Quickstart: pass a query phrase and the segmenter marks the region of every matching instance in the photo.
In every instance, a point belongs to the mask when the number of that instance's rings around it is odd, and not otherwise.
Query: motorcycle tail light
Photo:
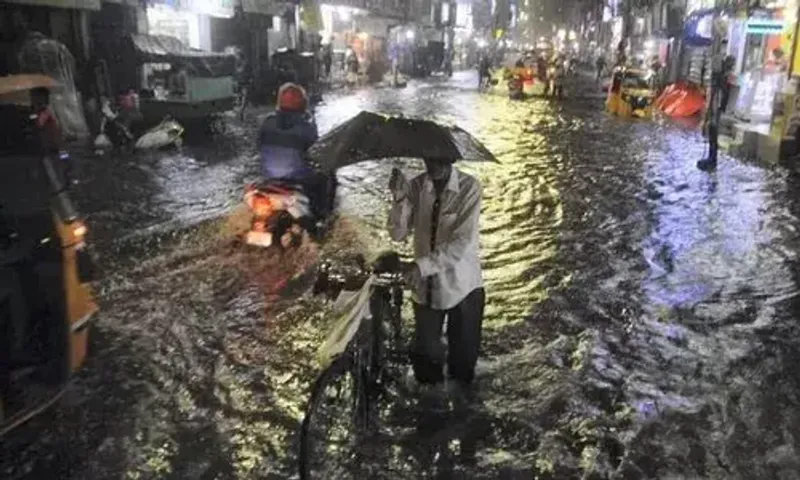
[[[254,214],[258,217],[265,217],[269,215],[272,209],[271,201],[268,198],[260,196],[256,196],[253,200],[253,208]]]
[[[83,224],[77,221],[73,228],[73,234],[77,240],[82,241],[85,237],[88,232],[87,227]]]

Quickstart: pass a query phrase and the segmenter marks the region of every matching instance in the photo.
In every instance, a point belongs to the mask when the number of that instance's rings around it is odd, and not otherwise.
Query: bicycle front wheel
[[[351,355],[345,355],[334,361],[318,378],[314,384],[301,428],[299,452],[299,472],[301,480],[360,478],[357,471],[359,465],[358,459],[360,443],[367,430],[368,416],[368,398],[366,392],[366,369],[360,367]]]

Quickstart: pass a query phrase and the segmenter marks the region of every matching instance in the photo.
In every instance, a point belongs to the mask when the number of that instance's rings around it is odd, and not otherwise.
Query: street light
[[[351,19],[351,11],[348,7],[344,6],[338,6],[337,8],[336,6],[336,11],[342,21],[347,22]]]
[[[406,39],[411,40],[413,40],[415,35],[413,30],[407,30],[405,34]]]

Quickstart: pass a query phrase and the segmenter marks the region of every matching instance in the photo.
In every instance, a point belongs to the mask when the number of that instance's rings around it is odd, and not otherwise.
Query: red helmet
[[[305,112],[308,106],[308,100],[307,95],[303,87],[293,83],[287,83],[279,88],[277,103],[278,110],[286,112]]]

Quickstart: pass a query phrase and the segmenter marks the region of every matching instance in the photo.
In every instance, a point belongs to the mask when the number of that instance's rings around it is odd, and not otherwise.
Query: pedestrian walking
[[[443,382],[445,364],[450,384],[469,393],[473,382],[480,345],[485,298],[479,255],[479,221],[481,198],[481,186],[476,178],[453,168],[451,160],[425,159],[426,172],[407,182],[400,170],[394,169],[389,185],[394,199],[388,224],[391,237],[398,242],[413,232],[414,260],[406,265],[406,277],[412,288],[415,322],[411,359],[416,380],[424,387],[430,387]],[[441,340],[443,326],[447,320],[447,352],[446,359]]]
[[[601,80],[606,67],[606,60],[603,55],[599,55],[595,62],[596,70],[596,76],[597,82]]]
[[[323,48],[322,56],[323,56],[324,75],[327,80],[330,80],[331,71],[333,58],[332,43],[327,43]]]

